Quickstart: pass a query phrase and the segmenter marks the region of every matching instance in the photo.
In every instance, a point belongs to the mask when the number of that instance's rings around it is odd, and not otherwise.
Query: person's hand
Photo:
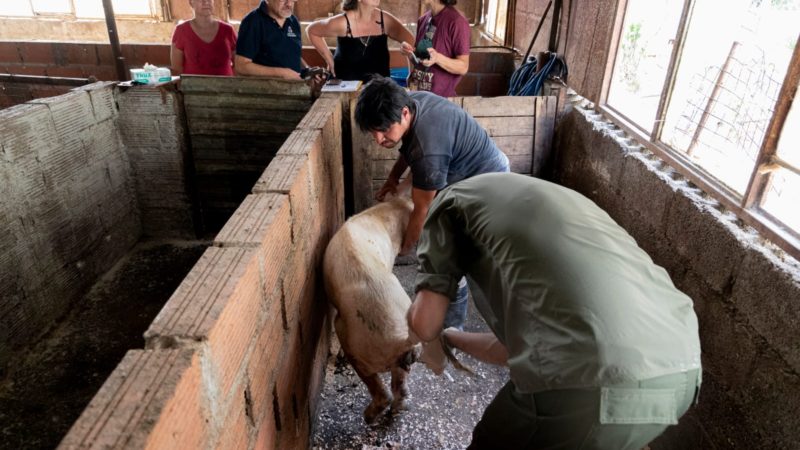
[[[438,52],[432,47],[428,49],[429,57],[428,59],[422,60],[421,59],[421,63],[426,67],[429,67],[433,65],[438,63],[440,58],[442,55]]]
[[[398,182],[391,179],[387,179],[383,186],[381,188],[375,195],[375,199],[382,203],[385,200],[387,195],[392,194],[390,195],[395,196],[398,194],[397,190]]]
[[[300,80],[302,79],[300,73],[296,72],[293,70],[288,68],[284,68],[282,72],[282,77],[286,79],[293,80]]]
[[[398,255],[401,256],[405,256],[409,255],[414,251],[415,247],[415,243],[407,243],[406,244],[405,239]]]
[[[328,63],[326,63],[326,69],[329,74],[330,74],[329,78],[336,78],[336,72],[335,74],[334,64]]]
[[[407,42],[402,42],[400,47],[400,51],[402,55],[407,56],[407,57],[414,52],[414,49],[412,45]]]

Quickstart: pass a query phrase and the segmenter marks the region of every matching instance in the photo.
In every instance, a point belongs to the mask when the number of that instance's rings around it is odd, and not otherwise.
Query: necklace
[[[363,47],[368,47],[369,45],[370,40],[372,36],[361,36],[363,37],[359,37],[359,41],[365,46]]]

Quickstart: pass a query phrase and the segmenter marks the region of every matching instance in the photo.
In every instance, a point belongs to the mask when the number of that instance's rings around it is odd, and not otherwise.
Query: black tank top
[[[353,37],[350,22],[345,13],[344,17],[347,22],[347,28],[346,37],[337,37],[337,46],[334,56],[334,67],[337,78],[345,80],[358,80],[367,81],[371,75],[376,73],[388,78],[390,72],[389,67],[390,61],[387,36],[384,29],[383,11],[381,9],[380,14],[381,35],[358,37]]]

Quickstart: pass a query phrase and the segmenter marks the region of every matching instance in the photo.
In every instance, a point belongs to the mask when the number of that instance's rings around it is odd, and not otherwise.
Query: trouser
[[[469,449],[583,449],[638,450],[645,446],[681,417],[696,400],[700,383],[700,369],[640,381],[599,388],[553,390],[532,394],[519,393],[511,380],[504,386],[487,408],[475,428]]]
[[[465,323],[467,315],[469,290],[468,290],[466,278],[464,276],[459,280],[457,294],[455,299],[451,300],[446,313],[444,324],[444,328],[453,327],[463,331],[463,327]]]

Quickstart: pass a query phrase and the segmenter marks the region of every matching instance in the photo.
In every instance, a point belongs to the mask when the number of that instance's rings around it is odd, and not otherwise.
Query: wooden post
[[[129,79],[124,58],[122,55],[120,43],[112,4],[112,0],[102,0],[111,48],[115,63],[117,75],[119,81],[125,81]]]
[[[710,115],[710,111],[713,107],[719,95],[720,90],[734,54],[740,43],[734,41],[727,57],[720,71],[705,108],[702,112],[701,116],[694,134],[686,152],[687,155],[691,155],[696,147],[697,143]]]

